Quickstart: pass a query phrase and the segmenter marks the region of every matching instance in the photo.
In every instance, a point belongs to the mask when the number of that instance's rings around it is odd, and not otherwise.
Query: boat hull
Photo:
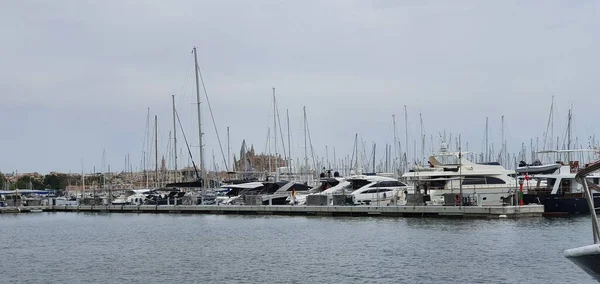
[[[596,244],[567,250],[565,250],[564,254],[566,258],[567,258],[578,266],[595,279],[600,283],[600,245]]]
[[[589,214],[590,212],[586,198],[583,196],[579,197],[555,195],[543,195],[541,196],[533,194],[524,194],[524,204],[540,203],[544,205],[545,215],[557,215],[580,214]],[[600,208],[600,193],[594,193],[594,208]]]

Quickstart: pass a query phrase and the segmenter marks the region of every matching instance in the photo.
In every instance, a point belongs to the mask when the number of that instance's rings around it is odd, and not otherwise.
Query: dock
[[[76,206],[62,205],[60,206],[44,206],[12,208],[8,207],[0,208],[0,213],[37,212],[41,211],[48,212],[81,212],[126,213],[197,214],[224,214],[247,215],[292,215],[315,216],[371,216],[394,217],[444,217],[467,218],[513,218],[541,217],[544,212],[544,205],[510,206],[388,206],[321,206],[259,205],[252,206],[248,205],[141,205],[82,205]]]

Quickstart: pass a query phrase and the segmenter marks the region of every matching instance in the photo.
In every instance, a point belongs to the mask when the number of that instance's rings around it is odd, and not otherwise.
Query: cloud
[[[289,110],[294,155],[303,155],[302,107],[306,105],[312,140],[318,155],[324,156],[325,146],[335,147],[340,157],[351,152],[355,132],[369,143],[385,144],[393,141],[392,114],[396,114],[398,129],[404,142],[404,104],[409,112],[409,148],[419,147],[421,113],[427,137],[438,137],[442,132],[461,133],[472,149],[481,150],[485,117],[490,117],[495,145],[500,144],[500,115],[505,117],[510,152],[519,152],[521,144],[542,136],[546,126],[551,96],[555,95],[561,117],[556,116],[557,133],[564,133],[567,108],[574,104],[576,135],[583,139],[599,131],[591,122],[595,110],[592,103],[598,90],[594,75],[598,65],[596,32],[598,4],[594,2],[495,2],[465,1],[444,3],[423,1],[222,1],[105,1],[101,2],[67,1],[22,1],[4,3],[0,15],[0,29],[4,39],[0,49],[0,126],[9,133],[0,143],[0,170],[47,171],[55,169],[79,171],[81,158],[89,165],[100,165],[102,149],[107,149],[109,162],[119,166],[125,154],[131,153],[133,160],[141,160],[147,108],[159,116],[160,150],[166,152],[171,122],[171,95],[176,94],[176,102],[189,140],[196,145],[197,133],[191,47],[198,46],[198,58],[222,140],[227,126],[231,129],[231,148],[237,150],[243,138],[263,151],[272,121],[271,87],[275,85],[281,114]],[[218,149],[210,115],[205,107],[203,114],[207,153]]]

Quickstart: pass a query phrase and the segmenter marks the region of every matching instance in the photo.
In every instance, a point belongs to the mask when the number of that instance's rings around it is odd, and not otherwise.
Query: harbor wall
[[[512,206],[305,206],[273,205],[269,206],[265,205],[148,205],[98,205],[94,206],[86,205],[73,206],[65,205],[63,206],[46,206],[41,210],[51,212],[89,212],[122,213],[170,213],[193,214],[228,214],[251,215],[300,215],[333,216],[378,216],[401,217],[446,217],[469,218],[507,218],[540,217],[544,212],[544,207],[540,205]]]

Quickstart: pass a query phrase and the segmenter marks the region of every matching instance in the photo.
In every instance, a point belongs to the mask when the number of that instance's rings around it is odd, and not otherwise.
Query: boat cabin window
[[[501,179],[493,177],[485,176],[468,176],[463,179],[462,185],[475,185],[494,184],[506,184],[504,183],[506,182]]]
[[[555,183],[556,183],[556,178],[548,178],[547,181],[547,185],[549,188],[553,188]]]
[[[440,164],[445,165],[459,165],[460,163],[459,158],[455,155],[438,155],[434,157]]]
[[[326,180],[328,181],[324,181],[321,183],[321,187],[324,189],[327,189],[335,186],[339,184],[339,181],[337,180]]]
[[[430,183],[429,188],[434,189],[441,189],[445,188],[447,182],[448,181],[444,179],[442,180],[432,180]]]
[[[372,182],[362,179],[358,179],[356,180],[351,180],[352,188],[354,190],[364,187],[364,186],[369,184]]]
[[[560,185],[558,193],[561,194],[567,193],[571,193],[571,182],[573,182],[569,179],[564,178],[563,180],[562,178]]]
[[[376,193],[380,193],[393,191],[393,189],[387,188],[374,188],[376,189],[371,189],[364,191],[361,193],[360,194]]]
[[[462,184],[465,185],[475,185],[486,184],[486,180],[484,176],[467,176],[463,178],[463,180]]]
[[[504,184],[507,183],[503,180],[495,177],[488,177],[490,176],[486,177],[486,180],[487,184]]]
[[[378,183],[372,186],[373,187],[399,187],[406,186],[406,185],[399,181],[381,181],[383,182],[378,182]]]

